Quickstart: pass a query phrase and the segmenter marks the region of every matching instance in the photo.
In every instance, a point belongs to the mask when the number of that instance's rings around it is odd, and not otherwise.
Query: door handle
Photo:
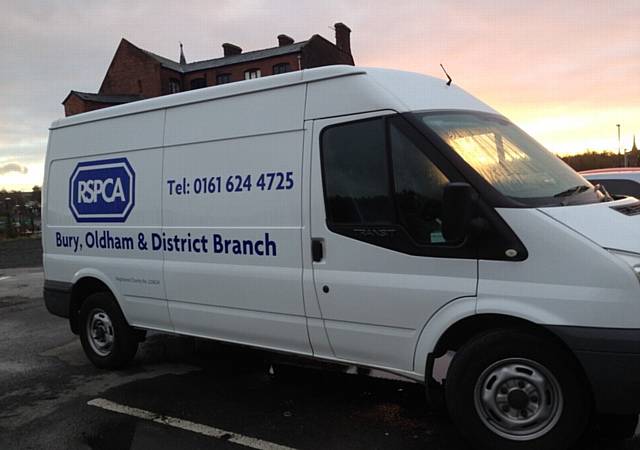
[[[312,238],[311,244],[312,256],[313,262],[321,262],[324,258],[324,248],[323,240],[319,238]]]

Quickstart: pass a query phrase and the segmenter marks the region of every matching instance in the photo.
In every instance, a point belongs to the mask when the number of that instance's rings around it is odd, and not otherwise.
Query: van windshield
[[[565,205],[573,203],[589,203],[602,201],[604,195],[598,191],[586,180],[553,154],[505,118],[491,114],[468,112],[440,112],[438,113],[416,113],[417,117],[441,138],[487,181],[504,195],[526,204],[537,205]]]

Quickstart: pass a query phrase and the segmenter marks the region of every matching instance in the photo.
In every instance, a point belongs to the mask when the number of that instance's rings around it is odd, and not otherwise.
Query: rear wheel
[[[459,428],[476,447],[496,450],[537,449],[546,448],[558,450],[568,448],[582,435],[589,421],[591,408],[590,393],[579,369],[570,356],[553,343],[529,333],[509,330],[499,330],[480,335],[462,347],[456,354],[447,373],[446,388],[446,403],[452,418]]]
[[[113,369],[120,368],[128,364],[134,358],[138,345],[138,341],[135,330],[128,325],[118,305],[113,296],[106,292],[99,292],[88,296],[82,304],[79,314],[79,328],[81,342],[86,355],[93,364],[100,368]]]

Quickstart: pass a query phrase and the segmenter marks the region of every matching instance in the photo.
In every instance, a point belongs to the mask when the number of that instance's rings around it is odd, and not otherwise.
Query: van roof
[[[439,101],[435,102],[442,110],[443,100],[443,92],[447,93],[446,98],[454,100],[454,106],[491,112],[497,112],[456,86],[447,86],[444,80],[426,75],[390,69],[364,68],[346,65],[333,65],[242,81],[157,97],[96,110],[60,119],[53,122],[50,129],[54,129],[112,118],[207,101],[312,82],[357,75],[369,75],[377,87],[388,91],[406,109],[415,109],[423,105],[424,101],[416,103],[416,97],[425,97],[427,93],[436,96]]]

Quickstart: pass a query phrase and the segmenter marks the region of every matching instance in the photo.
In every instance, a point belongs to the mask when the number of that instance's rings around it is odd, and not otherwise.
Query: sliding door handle
[[[324,258],[324,243],[323,239],[317,238],[312,238],[311,244],[312,256],[313,262],[321,262]]]

